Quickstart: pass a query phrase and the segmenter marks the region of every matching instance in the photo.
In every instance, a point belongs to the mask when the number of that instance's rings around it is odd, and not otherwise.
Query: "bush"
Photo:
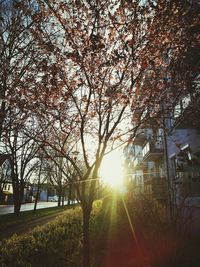
[[[165,267],[186,266],[191,266],[181,260],[187,255],[187,250],[185,244],[187,244],[188,237],[187,232],[185,229],[186,225],[183,226],[183,222],[178,224],[174,220],[170,221],[168,218],[167,210],[167,206],[161,204],[153,198],[142,195],[134,198],[129,203],[128,211],[129,209],[131,220],[135,226],[140,237],[147,250],[153,266]]]

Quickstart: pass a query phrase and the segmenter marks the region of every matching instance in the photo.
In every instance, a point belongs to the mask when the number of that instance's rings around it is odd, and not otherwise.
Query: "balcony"
[[[147,166],[146,162],[143,162],[143,158],[142,154],[140,154],[136,156],[133,161],[133,166],[135,170],[142,170],[147,167]]]
[[[167,197],[167,182],[166,178],[156,177],[146,177],[144,180],[144,186],[146,193],[150,194],[153,197],[159,200],[162,199],[166,199]]]
[[[164,154],[164,150],[162,141],[157,141],[155,142],[147,142],[143,148],[142,153],[143,157],[143,161],[158,161],[163,158]]]
[[[158,124],[157,123],[156,119],[152,117],[148,117],[148,119],[147,117],[142,125],[142,128],[145,129],[150,129],[154,126]],[[148,116],[150,112],[151,112],[153,111],[148,111],[147,116]]]
[[[133,139],[133,143],[134,145],[138,145],[142,146],[146,140],[146,136],[145,133],[140,133],[136,134],[136,135]]]

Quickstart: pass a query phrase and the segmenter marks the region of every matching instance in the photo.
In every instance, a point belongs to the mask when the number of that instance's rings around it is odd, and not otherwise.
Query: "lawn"
[[[39,218],[43,218],[49,216],[58,214],[69,208],[68,206],[63,206],[65,207],[52,207],[43,209],[39,209],[35,211],[25,211],[21,212],[18,216],[13,215],[15,214],[10,214],[0,215],[0,227],[1,231],[5,230],[8,228],[17,226],[22,225],[26,225],[27,223]]]

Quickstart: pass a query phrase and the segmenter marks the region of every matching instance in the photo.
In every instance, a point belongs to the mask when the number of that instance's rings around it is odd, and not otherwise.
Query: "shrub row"
[[[32,231],[20,236],[14,235],[10,239],[5,239],[0,242],[0,267],[44,267],[46,266],[51,267],[55,266],[64,267],[68,266],[73,267],[80,266],[82,243],[82,212],[80,207],[76,207],[76,208],[68,210],[63,215],[59,215],[56,219],[42,226],[34,228]],[[101,201],[96,201],[93,206],[93,209],[91,215],[91,229],[95,229],[95,219],[101,208]]]
[[[77,253],[79,253],[82,245],[82,214],[80,208],[74,208],[76,209],[69,210],[63,215],[58,216],[55,220],[48,223],[43,226],[35,228],[33,231],[21,236],[14,235],[10,238],[0,242],[0,266],[3,267],[12,266],[12,267],[49,266],[74,266],[73,262]]]

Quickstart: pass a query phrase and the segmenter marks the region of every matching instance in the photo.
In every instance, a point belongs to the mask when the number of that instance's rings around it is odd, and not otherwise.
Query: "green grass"
[[[80,206],[74,207],[70,207],[69,209],[65,208],[65,212],[61,214],[51,221],[41,226],[36,227],[31,231],[22,235],[14,235],[7,239],[0,241],[0,266],[5,267],[42,267],[46,266],[51,267],[55,266],[64,267],[68,266],[73,267],[77,267],[81,266],[82,258],[82,241],[83,237],[82,228],[82,211]],[[91,227],[93,230],[97,215],[101,209],[101,202],[94,202],[94,205],[91,216]],[[50,215],[52,211],[59,210],[59,208],[46,209],[49,211],[40,210],[39,213],[43,213]],[[31,212],[26,212],[28,218],[31,218]],[[22,217],[25,214],[21,213]]]
[[[58,214],[67,209],[69,209],[68,205],[63,207],[53,207],[41,209],[39,209],[34,212],[32,211],[34,210],[19,212],[21,213],[17,216],[13,214],[0,215],[0,229],[3,230],[9,227],[13,227],[25,224],[35,219],[53,215]]]
[[[63,267],[66,266],[80,266],[80,261],[78,257],[78,264],[74,265],[77,260],[77,255],[80,254],[81,249],[82,231],[82,216],[80,207],[73,208],[75,209],[70,208],[60,215],[51,221],[41,226],[34,228],[31,232],[21,235],[14,235],[8,239],[0,240],[0,266],[9,267],[26,267],[30,266],[34,267],[55,266]]]

